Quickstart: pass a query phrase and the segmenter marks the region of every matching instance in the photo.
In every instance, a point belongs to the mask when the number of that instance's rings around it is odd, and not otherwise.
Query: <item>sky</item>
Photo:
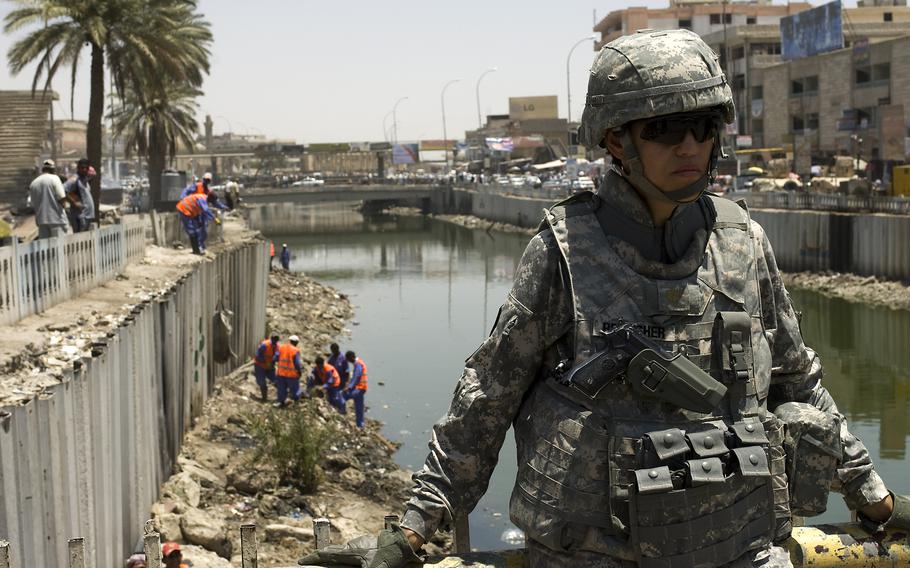
[[[404,96],[395,113],[399,142],[443,138],[442,89],[450,80],[459,79],[445,91],[446,132],[449,138],[464,138],[464,131],[478,127],[477,80],[488,68],[497,67],[480,82],[480,114],[508,114],[508,97],[558,95],[559,117],[567,117],[567,57],[575,42],[593,34],[594,19],[629,5],[614,0],[598,2],[587,0],[397,0],[388,2],[375,0],[199,0],[199,10],[211,24],[214,38],[210,73],[203,86],[205,93],[199,100],[199,121],[211,114],[215,133],[259,134],[304,143],[383,141],[390,135],[394,105]],[[587,74],[594,57],[593,43],[584,42],[573,51],[568,67],[572,98],[571,117],[577,121],[583,108]],[[23,32],[11,35],[0,33],[0,89],[30,89],[35,66],[12,78],[4,55]],[[86,119],[88,108],[89,50],[85,51],[75,91],[75,119]],[[55,117],[69,118],[70,72],[62,72],[52,85],[62,99],[55,104]],[[654,8],[667,6],[666,0],[642,0],[634,3]],[[6,17],[12,5],[6,0],[0,0],[0,18]]]

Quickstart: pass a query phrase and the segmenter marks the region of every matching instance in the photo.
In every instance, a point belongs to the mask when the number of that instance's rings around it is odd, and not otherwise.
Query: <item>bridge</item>
[[[283,188],[255,188],[243,192],[242,197],[243,201],[249,204],[285,202],[307,204],[352,201],[408,201],[417,202],[431,197],[444,191],[446,186],[434,185],[361,184],[363,185],[330,185]]]

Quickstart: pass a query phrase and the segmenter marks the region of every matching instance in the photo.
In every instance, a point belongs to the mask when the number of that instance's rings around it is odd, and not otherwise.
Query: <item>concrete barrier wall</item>
[[[0,408],[0,538],[10,541],[14,565],[67,566],[67,539],[79,536],[86,538],[86,566],[118,567],[134,546],[162,483],[168,478],[184,435],[213,391],[215,377],[225,374],[250,357],[265,332],[268,244],[257,242],[223,253],[210,262],[200,263],[164,295],[136,306],[127,320],[93,348],[92,357],[83,360],[64,375],[64,380],[24,406]],[[226,363],[215,363],[212,357],[212,319],[219,302],[234,312],[231,348],[238,358]]]
[[[910,281],[910,216],[879,214],[855,214],[815,211],[752,209],[751,214],[765,229],[775,252],[778,263],[782,270],[790,272],[820,272],[829,270],[862,275],[872,275],[889,280]],[[522,197],[452,187],[445,195],[432,200],[431,207],[434,213],[469,214],[482,218],[529,228],[536,227],[543,216],[542,210],[554,204],[553,200]]]

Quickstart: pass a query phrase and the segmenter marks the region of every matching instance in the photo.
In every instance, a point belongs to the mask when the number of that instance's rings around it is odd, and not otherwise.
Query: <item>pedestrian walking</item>
[[[164,562],[164,568],[190,568],[189,565],[183,562],[182,551],[179,544],[175,542],[167,542],[162,545],[162,558]]]
[[[298,346],[300,338],[296,335],[291,335],[288,343],[280,344],[277,351],[273,356],[276,372],[277,399],[273,406],[282,408],[287,402],[289,397],[296,402],[300,396],[300,378],[303,371],[303,367]]]
[[[64,183],[64,190],[69,202],[68,217],[73,233],[77,233],[87,230],[95,216],[95,209],[90,187],[90,180],[95,176],[95,170],[89,164],[88,159],[82,158],[77,163],[76,176]]]
[[[368,388],[368,382],[367,367],[362,358],[356,356],[356,352],[348,350],[345,354],[346,361],[353,367],[350,384],[345,390],[344,396],[344,400],[354,400],[356,423],[358,428],[364,428],[365,422],[365,395]]]
[[[743,206],[705,193],[721,155],[721,132],[736,121],[732,93],[715,52],[690,30],[647,30],[618,38],[600,50],[591,71],[578,142],[590,149],[604,148],[614,158],[596,193],[585,190],[551,207],[521,259],[512,288],[487,339],[467,360],[447,414],[434,426],[428,455],[401,521],[380,532],[370,565],[398,568],[421,560],[413,553],[442,525],[472,512],[486,490],[508,429],[514,426],[518,471],[510,503],[510,518],[525,533],[530,567],[792,567],[788,553],[781,545],[791,531],[791,515],[814,515],[825,509],[829,488],[837,489],[871,532],[886,526],[910,529],[910,499],[891,494],[875,471],[865,445],[853,435],[822,382],[822,363],[806,345],[767,236]],[[368,552],[329,546],[304,558],[301,563],[343,564]]]
[[[185,197],[178,202],[176,208],[180,214],[184,229],[190,241],[193,254],[204,255],[206,250],[207,230],[208,223],[216,218],[209,205],[217,203],[217,196],[213,193],[206,194],[202,193],[194,193]]]
[[[35,212],[35,220],[38,227],[38,239],[63,236],[67,233],[68,222],[64,207],[66,200],[66,194],[62,182],[55,172],[56,168],[53,160],[48,159],[43,162],[41,172],[31,183],[29,189],[29,194],[31,205]]]
[[[258,347],[254,357],[254,368],[255,380],[260,390],[261,402],[267,402],[268,398],[268,383],[276,384],[276,380],[274,356],[278,352],[280,335],[273,333],[270,337],[263,340]]]
[[[347,385],[349,377],[349,367],[348,362],[344,354],[340,350],[338,343],[332,343],[330,346],[330,354],[327,362],[334,367],[340,379],[342,389],[344,389]]]
[[[317,387],[322,388],[325,393],[327,401],[342,414],[346,413],[342,390],[340,376],[332,365],[328,364],[322,356],[317,356],[314,362],[314,366],[308,378],[306,388],[308,397],[312,388]]]
[[[282,245],[282,249],[280,253],[280,262],[284,270],[289,271],[291,255],[286,243]]]

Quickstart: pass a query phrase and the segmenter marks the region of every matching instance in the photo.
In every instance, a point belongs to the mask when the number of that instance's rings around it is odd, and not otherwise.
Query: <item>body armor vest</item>
[[[565,354],[567,369],[575,368],[605,348],[604,336],[617,326],[631,323],[637,332],[657,343],[667,354],[681,353],[728,389],[721,402],[711,413],[692,412],[669,401],[638,395],[621,375],[591,397],[550,377],[538,380],[515,420],[519,470],[510,505],[512,520],[534,540],[556,550],[572,551],[582,546],[592,526],[617,546],[604,552],[650,567],[719,566],[789,533],[785,463],[780,422],[764,408],[770,382],[771,353],[763,328],[755,253],[748,214],[729,200],[712,198],[718,214],[698,270],[680,279],[650,278],[634,272],[614,251],[594,213],[600,200],[590,194],[569,199],[549,210],[546,218],[561,251],[568,274],[574,306],[574,326],[570,332],[573,351]]]

